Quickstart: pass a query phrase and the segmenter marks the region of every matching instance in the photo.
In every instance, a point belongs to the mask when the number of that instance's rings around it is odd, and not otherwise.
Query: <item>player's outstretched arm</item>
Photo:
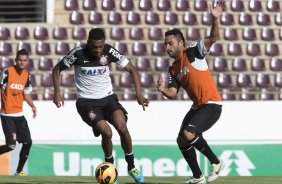
[[[212,45],[218,40],[219,36],[219,19],[222,13],[225,9],[226,8],[224,0],[220,0],[222,1],[217,1],[216,6],[214,7],[210,6],[210,12],[212,15],[213,19],[213,23],[211,29],[210,36],[207,38],[206,38],[204,42],[205,46],[205,47],[208,51]]]
[[[64,105],[64,100],[61,94],[60,89],[60,63],[57,63],[53,69],[52,71],[52,75],[54,90],[54,97],[53,102],[58,108]]]
[[[141,105],[142,105],[143,110],[145,111],[145,107],[148,107],[149,103],[148,99],[145,98],[142,93],[141,84],[140,78],[138,73],[135,67],[129,62],[124,68],[126,71],[130,73],[133,79],[135,89],[138,103]]]

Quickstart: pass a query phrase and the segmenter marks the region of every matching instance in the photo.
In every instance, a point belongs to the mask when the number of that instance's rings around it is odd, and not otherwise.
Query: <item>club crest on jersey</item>
[[[100,58],[99,64],[100,63],[102,65],[107,65],[108,63],[107,57],[109,56],[105,55],[102,55]]]

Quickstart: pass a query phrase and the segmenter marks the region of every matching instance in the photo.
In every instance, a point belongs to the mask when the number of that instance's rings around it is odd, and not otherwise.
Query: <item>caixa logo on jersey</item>
[[[10,86],[11,89],[23,90],[24,89],[24,85],[20,84],[12,83]]]
[[[103,68],[95,69],[91,68],[93,69],[82,69],[82,74],[87,75],[95,76],[96,75],[101,75],[107,72],[107,68]]]

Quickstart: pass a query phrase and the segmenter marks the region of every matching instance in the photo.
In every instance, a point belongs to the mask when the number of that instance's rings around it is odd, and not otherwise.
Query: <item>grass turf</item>
[[[67,176],[69,177],[61,176],[28,176],[24,177],[14,176],[0,176],[0,183],[11,184],[24,184],[28,183],[37,184],[70,184],[97,183],[95,177]],[[240,177],[221,177],[211,184],[254,184],[252,183],[259,184],[282,184],[282,177]],[[145,177],[145,184],[177,184],[184,183],[188,177]],[[119,177],[118,180],[119,184],[134,184],[133,180],[129,177]]]

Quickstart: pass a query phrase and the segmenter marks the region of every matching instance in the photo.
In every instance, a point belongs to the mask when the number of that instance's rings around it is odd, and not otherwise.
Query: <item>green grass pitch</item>
[[[71,176],[67,177],[59,176],[28,176],[24,177],[14,176],[0,176],[0,183],[11,184],[67,184],[74,184],[97,183],[94,177],[86,177],[76,176],[78,177]],[[236,176],[238,177],[221,177],[211,184],[282,184],[282,177],[242,177]],[[145,177],[145,184],[177,184],[184,183],[188,177]],[[129,177],[118,177],[118,184],[134,184],[134,181]]]

